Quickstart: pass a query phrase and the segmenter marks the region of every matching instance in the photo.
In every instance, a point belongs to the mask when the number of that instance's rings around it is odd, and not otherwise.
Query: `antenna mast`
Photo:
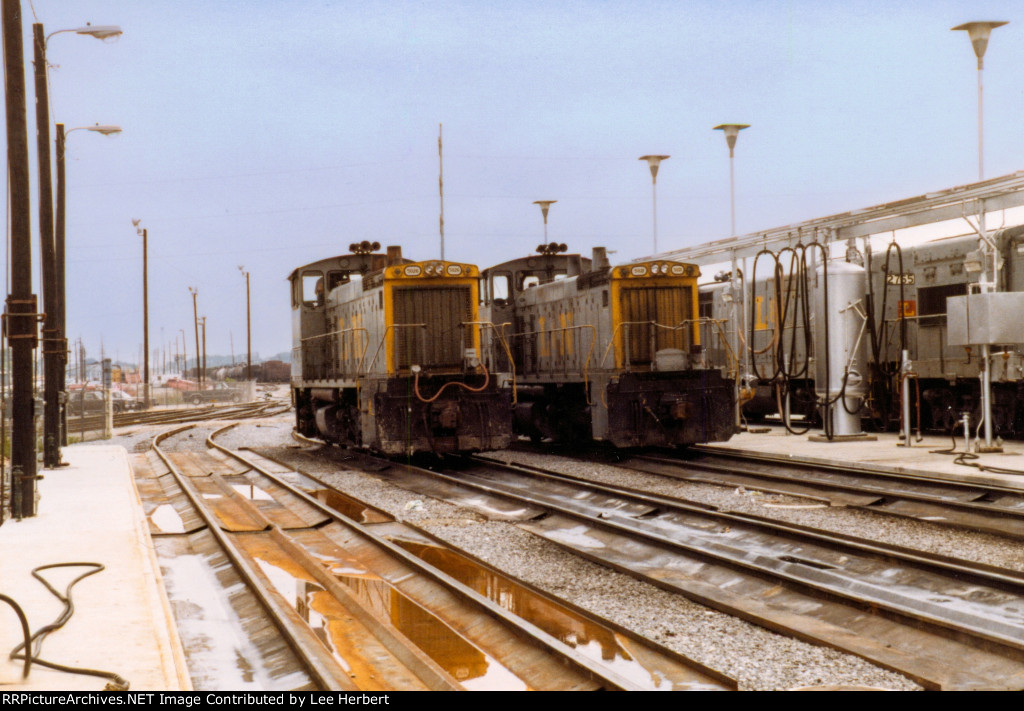
[[[438,150],[439,152],[439,170],[440,218],[439,224],[440,230],[440,258],[444,261],[444,214],[443,185],[443,157],[442,134],[443,124],[439,124]]]

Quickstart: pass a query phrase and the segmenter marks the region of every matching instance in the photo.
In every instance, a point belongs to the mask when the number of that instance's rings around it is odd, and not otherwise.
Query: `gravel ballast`
[[[345,468],[343,449],[299,447],[291,437],[292,419],[286,414],[273,419],[244,421],[217,437],[218,443],[233,449],[249,448],[283,460],[322,478],[337,488],[478,557],[511,576],[527,582],[737,679],[742,690],[863,687],[897,690],[919,690],[915,682],[852,655],[777,634],[578,557],[510,523],[490,520],[476,512],[390,485],[385,474],[377,476]],[[1023,567],[1018,545],[1004,538],[945,526],[835,507],[824,507],[805,499],[680,481],[628,471],[614,466],[522,452],[503,452],[490,455],[497,460],[530,464],[605,483],[617,484],[709,504],[721,509],[757,515],[1019,570]],[[206,435],[218,427],[204,425],[164,443],[169,450],[204,450]],[[122,444],[131,450],[145,439],[136,432],[124,441],[108,440],[105,444]]]

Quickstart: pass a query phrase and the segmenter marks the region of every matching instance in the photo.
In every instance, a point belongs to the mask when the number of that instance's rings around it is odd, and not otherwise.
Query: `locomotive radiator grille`
[[[676,328],[684,322],[693,319],[692,310],[693,293],[691,286],[652,286],[623,288],[620,293],[620,312],[621,334],[625,361],[632,365],[645,365],[651,363],[656,352],[663,349],[673,349],[688,350],[691,341],[689,328]]]
[[[414,287],[394,288],[392,292],[393,310],[393,324],[394,362],[397,369],[407,369],[413,365],[435,368],[462,368],[463,348],[473,345],[471,326],[461,326],[473,320],[471,290],[469,286],[449,287]],[[413,324],[426,324],[422,328]]]

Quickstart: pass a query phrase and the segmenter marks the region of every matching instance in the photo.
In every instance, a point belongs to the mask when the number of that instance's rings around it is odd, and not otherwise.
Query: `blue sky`
[[[1024,18],[1012,2],[752,2],[453,2],[107,0],[23,0],[25,35],[38,20],[48,33],[85,24],[120,24],[125,34],[114,43],[63,33],[49,40],[52,118],[70,127],[115,122],[125,133],[109,139],[83,131],[71,135],[68,150],[68,336],[133,361],[142,343],[141,244],[130,219],[140,218],[150,234],[150,345],[155,348],[193,327],[189,285],[199,289],[199,313],[208,317],[207,353],[245,353],[245,294],[239,264],[253,274],[253,348],[266,356],[291,347],[286,275],[296,266],[346,251],[349,243],[366,239],[402,245],[406,257],[439,257],[437,134],[444,123],[446,257],[485,266],[530,252],[544,237],[538,199],[553,199],[548,236],[586,254],[602,244],[621,262],[651,253],[651,180],[641,154],[669,154],[658,176],[658,241],[662,251],[722,238],[730,234],[728,153],[719,123],[749,123],[736,146],[736,220],[740,234],[961,185],[978,179],[976,65],[966,34],[949,28],[972,20],[1009,20],[994,32],[985,63],[985,176],[994,177],[1024,169],[1021,117],[1024,113]]]

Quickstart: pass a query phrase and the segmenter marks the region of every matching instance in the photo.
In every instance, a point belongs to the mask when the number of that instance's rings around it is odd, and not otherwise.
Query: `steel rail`
[[[817,498],[828,501],[837,499],[829,491],[873,497],[877,500],[865,503],[843,500],[843,504],[853,508],[936,522],[935,510],[916,512],[911,508],[900,510],[898,504],[903,501],[947,509],[960,515],[943,523],[1019,538],[1024,537],[1024,490],[983,481],[969,482],[894,472],[798,460],[751,453],[740,453],[700,447],[700,452],[711,459],[765,464],[775,470],[757,470],[704,460],[688,460],[650,455],[637,455],[615,465],[664,476],[713,483],[700,476],[687,476],[687,470],[699,470],[721,475],[721,479],[737,481],[744,478],[776,483],[756,487],[769,492]],[[630,459],[675,468],[677,473],[630,464]],[[1017,502],[999,503],[999,497],[1007,499],[1017,498]],[[970,500],[956,497],[957,492],[970,496]]]
[[[738,686],[737,681],[718,671],[674,651],[665,648],[612,621],[599,617],[595,617],[594,613],[570,601],[558,598],[552,598],[548,592],[522,579],[514,578],[514,583],[555,604],[566,608],[588,619],[595,619],[601,625],[605,626],[630,639],[636,644],[654,648],[660,654],[666,655],[677,662],[721,683],[724,689],[735,690]],[[325,489],[337,492],[362,508],[385,517],[390,521],[396,522],[395,518],[381,509],[367,503],[353,499],[347,494],[338,490],[319,476],[297,467],[284,459],[261,452],[253,452],[256,456],[287,468]],[[471,553],[455,546],[438,536],[407,521],[400,521],[399,525],[472,562],[505,578],[510,576],[491,564]],[[295,439],[312,444],[323,444],[304,437],[293,432]],[[367,460],[375,459],[367,455]]]
[[[976,583],[1011,589],[1024,598],[1024,573],[991,567],[968,561],[955,559],[845,535],[827,532],[751,514],[719,511],[662,496],[639,493],[635,490],[596,484],[577,477],[534,467],[480,460],[503,469],[552,480],[574,486],[580,485],[609,496],[626,498],[665,510],[677,510],[684,513],[711,517],[738,525],[744,525],[766,530],[771,534],[809,539],[814,544],[835,549],[841,547],[863,554],[901,559],[912,566],[925,566],[959,581],[969,579]],[[995,642],[1009,644],[1024,652],[1024,627],[1017,627],[1017,637],[994,633],[979,624],[977,635]],[[878,599],[867,603],[881,605],[896,613],[927,616],[934,623],[956,629],[946,619],[909,608],[902,610],[890,601]],[[847,595],[845,591],[819,585],[796,576],[786,574],[779,576],[798,584],[811,585],[825,593]],[[677,541],[662,538],[659,542],[678,545]],[[607,522],[610,518],[595,518],[595,522]],[[850,596],[851,601],[861,602],[866,600]],[[563,513],[570,514],[572,509],[559,509]],[[701,548],[702,553],[713,554],[706,548]],[[756,566],[749,566],[756,571],[762,569]],[[738,561],[746,566],[746,561]]]
[[[240,454],[214,441],[215,436],[236,425],[230,424],[210,434],[206,441],[209,446],[243,463],[342,525],[384,550],[397,559],[450,590],[465,601],[483,609],[512,629],[534,641],[577,670],[590,678],[615,690],[643,690],[636,683],[593,661],[563,643],[535,625],[512,614],[504,608],[457,580],[385,538],[378,536],[363,526],[286,481],[277,475]]]
[[[334,663],[327,657],[326,652],[310,630],[298,630],[285,622],[286,616],[280,606],[263,587],[251,566],[203,503],[202,498],[195,493],[178,468],[158,445],[165,439],[194,427],[190,425],[155,435],[151,447],[171,473],[178,486],[205,523],[207,528],[250,590],[268,612],[273,622],[298,658],[304,663],[313,681],[323,690],[350,691],[359,690],[340,671]]]
[[[830,600],[839,605],[882,616],[907,629],[922,629],[937,640],[936,629],[971,639],[970,648],[982,652],[996,644],[1000,657],[1013,665],[1015,678],[1024,674],[1024,666],[1016,671],[1024,656],[1024,627],[973,612],[950,614],[942,605],[928,600],[911,600],[899,590],[890,593],[872,582],[844,579],[827,569],[834,567],[790,556],[730,549],[728,545],[693,537],[686,544],[679,540],[678,527],[671,535],[655,530],[650,525],[609,509],[587,514],[576,503],[580,497],[574,495],[569,502],[555,503],[549,498],[538,498],[536,489],[511,493],[504,487],[481,481],[467,482],[465,473],[420,472],[478,491],[529,502],[601,529],[634,538],[640,536],[657,546],[669,547],[702,560],[716,560],[718,564],[783,581],[819,600]],[[869,553],[887,558],[899,558],[901,554],[897,548],[873,542],[859,542],[851,537],[829,536],[739,514],[712,513],[697,507],[689,508],[661,497],[650,497],[644,501],[649,511],[638,515],[647,518],[670,506],[684,514],[716,517],[726,529],[729,524],[778,528],[780,535],[817,535],[814,545],[852,549],[856,545],[866,546]],[[914,672],[884,660],[886,649],[877,657],[847,639],[838,641],[819,636],[813,625],[789,628],[790,633],[846,650],[913,676]],[[1012,587],[1017,595],[1024,587],[1023,576],[1011,571],[975,567],[969,574],[993,587]],[[912,566],[928,565],[938,569],[949,568],[950,562],[919,552],[912,552],[916,559],[907,562]],[[573,548],[576,552],[635,575],[630,569],[602,559],[599,554]],[[627,495],[613,487],[603,487],[604,494],[621,498]],[[752,619],[745,609],[726,606],[725,611]],[[723,609],[723,604],[695,595],[702,602]],[[755,615],[754,620],[780,630],[778,625]],[[922,683],[941,685],[928,677],[915,674]],[[571,477],[555,475],[563,483],[579,484]],[[487,462],[487,466],[506,467],[494,462]],[[866,644],[868,649],[877,649],[872,641]]]

